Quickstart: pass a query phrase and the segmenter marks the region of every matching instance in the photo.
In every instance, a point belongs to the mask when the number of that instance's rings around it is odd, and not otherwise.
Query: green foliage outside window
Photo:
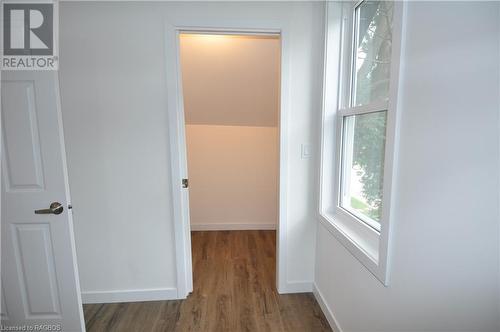
[[[356,72],[353,101],[355,105],[364,105],[377,100],[387,100],[389,87],[390,67],[392,36],[392,27],[393,3],[382,1],[365,1],[358,10],[359,28],[357,38],[357,47],[355,63]],[[355,117],[353,163],[359,171],[360,180],[363,185],[361,193],[370,207],[364,211],[374,220],[380,220],[383,190],[383,176],[387,112],[384,111]]]

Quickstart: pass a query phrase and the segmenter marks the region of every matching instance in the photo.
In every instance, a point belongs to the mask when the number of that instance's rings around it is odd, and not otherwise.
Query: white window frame
[[[355,53],[353,38],[354,11],[363,1],[357,2],[327,2],[325,45],[325,63],[321,142],[319,218],[322,224],[376,277],[385,285],[389,284],[389,266],[390,236],[394,221],[394,210],[396,198],[394,194],[398,145],[399,117],[398,93],[400,82],[400,73],[402,50],[403,25],[405,13],[405,2],[394,2],[390,80],[388,101],[378,101],[362,106],[349,107],[352,85],[350,80],[352,67],[352,57]],[[366,221],[362,221],[352,213],[340,207],[342,138],[343,118],[347,116],[376,112],[377,111],[387,111],[382,208],[380,223],[369,225]]]

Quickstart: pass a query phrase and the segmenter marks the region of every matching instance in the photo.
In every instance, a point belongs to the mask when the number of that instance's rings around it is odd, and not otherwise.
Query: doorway
[[[185,194],[185,231],[192,243],[186,246],[186,252],[194,265],[186,264],[186,274],[194,273],[194,290],[214,276],[208,276],[202,264],[212,264],[218,260],[235,259],[240,263],[242,257],[253,258],[253,265],[258,264],[266,273],[258,278],[268,281],[268,286],[276,291],[276,246],[280,212],[280,147],[281,49],[281,37],[279,33],[178,31],[178,71],[181,102],[183,113],[181,121],[183,136],[180,149],[185,151],[186,175],[190,185]],[[262,250],[263,256],[257,254],[256,249]],[[212,254],[214,260],[206,259]],[[233,272],[239,267],[233,266]],[[261,272],[255,271],[255,276]]]

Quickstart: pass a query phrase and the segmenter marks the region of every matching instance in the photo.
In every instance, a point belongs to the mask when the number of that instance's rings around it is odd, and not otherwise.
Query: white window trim
[[[401,80],[400,75],[402,52],[402,39],[404,35],[405,2],[394,2],[390,85],[389,86],[389,101],[376,102],[366,105],[346,108],[352,83],[345,84],[351,70],[351,48],[342,45],[351,45],[353,9],[361,3],[343,2],[327,2],[325,42],[325,63],[321,141],[319,218],[322,224],[376,277],[385,285],[389,284],[389,270],[390,236],[394,226],[396,199],[394,194],[399,134],[399,116],[398,91]],[[377,110],[387,110],[387,125],[384,165],[384,173],[382,211],[379,231],[356,218],[353,214],[338,206],[340,189],[340,164],[342,120],[344,116],[373,112]]]

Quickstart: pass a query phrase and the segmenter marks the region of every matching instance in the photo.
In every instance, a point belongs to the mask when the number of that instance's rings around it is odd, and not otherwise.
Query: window
[[[374,1],[364,0],[357,3],[328,3],[324,106],[323,116],[320,215],[323,223],[367,268],[385,284],[387,284],[387,257],[391,219],[391,207],[394,166],[397,137],[397,93],[404,3],[388,1]]]
[[[341,154],[341,185],[340,206],[376,230],[380,232],[380,219],[382,211],[384,159],[386,124],[386,111],[347,116],[343,119],[343,148]]]
[[[380,219],[382,211],[384,161],[385,151],[386,117],[388,101],[391,55],[393,2],[379,1],[362,1],[354,9],[353,18],[351,68],[350,74],[346,81],[350,86],[348,101],[340,111],[343,118],[342,135],[343,148],[341,152],[341,185],[340,206],[350,213],[376,230],[380,232]]]
[[[356,6],[354,11],[353,44],[354,54],[353,54],[351,79],[352,85],[352,101],[350,106],[370,105],[376,101],[388,101],[390,71],[392,34],[393,8],[394,3],[387,1],[363,1]]]

